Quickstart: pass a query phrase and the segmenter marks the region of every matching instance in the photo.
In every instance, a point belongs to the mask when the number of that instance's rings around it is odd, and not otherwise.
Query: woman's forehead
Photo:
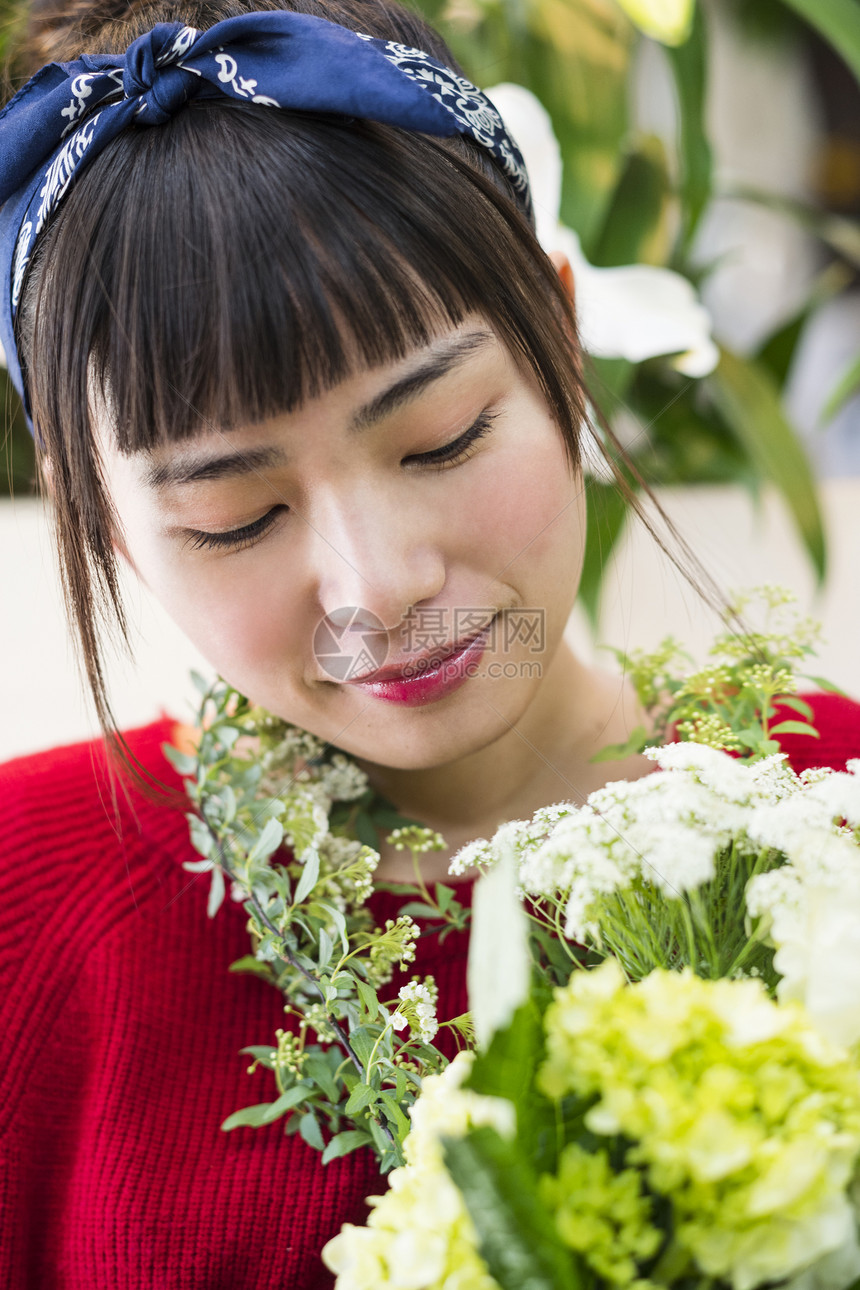
[[[452,373],[468,370],[490,355],[498,355],[502,343],[486,321],[474,316],[460,325],[438,333],[428,344],[417,346],[401,359],[356,371],[330,389],[285,414],[225,430],[207,422],[197,435],[129,453],[141,471],[142,481],[157,492],[178,485],[289,464],[289,447],[282,434],[288,422],[300,426],[320,415],[335,415],[356,436],[419,399]]]

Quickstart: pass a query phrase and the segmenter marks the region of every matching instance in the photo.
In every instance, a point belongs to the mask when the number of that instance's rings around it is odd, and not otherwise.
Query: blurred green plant
[[[444,33],[471,78],[484,87],[512,80],[535,93],[551,116],[563,158],[561,222],[575,230],[591,265],[606,267],[640,263],[672,268],[698,287],[705,275],[689,254],[703,212],[716,192],[705,113],[710,53],[707,14],[692,0],[422,0],[419,6]],[[778,328],[754,354],[742,356],[723,349],[714,372],[698,380],[683,376],[663,358],[640,362],[590,357],[586,368],[592,397],[625,445],[638,471],[650,484],[738,483],[756,494],[769,482],[781,492],[819,581],[826,575],[826,540],[813,472],[802,444],[783,409],[782,392],[804,323],[814,308],[848,284],[860,269],[860,226],[773,193],[734,190],[729,195],[776,209],[814,234],[828,250],[831,261],[796,316]],[[860,3],[848,0],[720,0],[744,21],[792,30],[807,23],[833,46],[860,79]],[[637,43],[649,37],[662,41],[674,84],[677,115],[677,157],[667,157],[663,142],[635,130],[631,109],[631,80]],[[627,508],[613,482],[589,480],[589,535],[580,597],[593,622],[597,617],[602,574],[625,527]],[[824,413],[833,414],[860,384],[857,366],[845,372]]]

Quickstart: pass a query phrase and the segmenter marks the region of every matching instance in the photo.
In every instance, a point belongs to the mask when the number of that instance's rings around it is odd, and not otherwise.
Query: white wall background
[[[827,640],[816,669],[860,698],[860,681],[856,659],[860,628],[860,479],[827,480],[822,487],[830,540],[830,576],[823,594],[816,594],[810,570],[778,498],[767,496],[758,511],[746,495],[732,488],[668,489],[660,495],[671,517],[722,586],[730,589],[769,582],[786,584],[798,594],[801,605],[823,621]],[[0,707],[0,760],[93,735],[97,729],[75,666],[66,628],[47,514],[39,500],[0,501],[0,587],[3,596],[0,623],[0,673],[4,680]],[[600,638],[620,647],[652,646],[671,631],[701,657],[718,624],[642,531],[632,531],[607,575]],[[187,678],[192,666],[208,674],[207,665],[140,585],[128,578],[126,596],[136,640],[136,664],[115,658],[110,669],[110,690],[118,720],[123,728],[151,721],[164,710],[179,719],[189,718],[196,693]],[[584,655],[593,656],[593,645],[576,611],[569,627],[571,638]]]

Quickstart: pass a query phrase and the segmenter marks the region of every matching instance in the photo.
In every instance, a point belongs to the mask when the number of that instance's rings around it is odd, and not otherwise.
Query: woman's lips
[[[421,706],[434,702],[459,688],[475,671],[486,646],[493,619],[477,634],[449,655],[419,670],[420,659],[411,665],[413,675],[408,675],[408,669],[398,675],[376,679],[354,680],[346,683],[384,701],[412,706]]]

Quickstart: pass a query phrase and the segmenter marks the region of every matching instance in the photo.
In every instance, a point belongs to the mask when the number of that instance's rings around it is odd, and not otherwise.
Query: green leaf
[[[197,758],[181,752],[168,743],[163,743],[160,748],[166,758],[181,775],[192,775],[197,771]]]
[[[350,1034],[350,1043],[356,1055],[365,1067],[371,1059],[371,1055],[376,1042],[376,1035],[370,1033],[366,1028],[358,1027]]]
[[[834,683],[826,678],[807,674],[804,679],[808,680],[825,692],[837,694],[842,697],[847,697],[846,692]]]
[[[362,1146],[371,1144],[372,1140],[371,1135],[363,1130],[346,1130],[335,1135],[329,1142],[322,1155],[322,1164],[327,1164],[332,1160],[346,1155]]]
[[[252,1045],[240,1049],[240,1054],[253,1056],[258,1061],[268,1069],[273,1069],[272,1054],[275,1050],[273,1045]]]
[[[648,733],[645,727],[641,725],[633,730],[625,743],[608,745],[602,749],[589,760],[593,763],[599,763],[624,759],[641,751],[648,741]]]
[[[401,1141],[405,1139],[410,1130],[411,1124],[397,1100],[391,1092],[382,1090],[380,1097],[386,1112],[386,1116]]]
[[[341,939],[341,942],[345,953],[349,953],[349,945],[346,928],[346,921],[343,912],[338,909],[334,906],[322,901],[316,901],[314,904],[314,912],[318,910],[322,911],[324,915],[330,919]]]
[[[229,1131],[237,1127],[257,1127],[263,1123],[263,1114],[268,1111],[271,1103],[265,1103],[247,1107],[230,1115],[220,1126],[223,1131]]]
[[[644,139],[638,150],[629,154],[617,184],[597,243],[592,252],[591,261],[595,266],[613,266],[663,261],[660,232],[667,209],[669,185],[663,143],[654,136]]]
[[[265,1103],[246,1107],[230,1115],[221,1125],[222,1130],[229,1131],[237,1127],[258,1127],[270,1122],[272,1109],[278,1103]]]
[[[193,847],[200,854],[208,858],[217,845],[206,822],[196,815],[187,812],[186,817],[190,827],[190,839]]]
[[[470,1089],[483,1095],[505,1098],[513,1103],[517,1111],[518,1126],[533,1100],[533,1080],[544,1048],[544,1035],[539,1008],[530,998],[515,1013],[509,1025],[495,1033],[487,1050],[476,1054],[466,1085]]]
[[[774,736],[780,734],[791,734],[806,735],[819,738],[819,732],[810,724],[805,722],[790,720],[780,722],[776,725],[769,728],[769,735]]]
[[[375,1021],[379,1014],[379,1005],[376,993],[373,987],[359,978],[355,978],[355,982],[358,994],[367,1013],[370,1021]]]
[[[681,190],[685,245],[689,246],[711,193],[712,183],[712,153],[705,122],[707,63],[706,34],[701,6],[696,5],[690,36],[683,44],[667,48],[666,53],[674,75],[679,107],[681,182]]]
[[[307,1099],[312,1092],[312,1087],[308,1081],[304,1080],[285,1091],[270,1107],[267,1115],[263,1118],[262,1123],[270,1123],[279,1118],[288,1111]]]
[[[195,670],[191,669],[190,674],[192,682],[202,697],[206,697],[212,688],[213,682],[211,678],[207,679]]]
[[[799,713],[811,723],[814,719],[814,712],[810,704],[798,697],[793,695],[778,695],[777,700],[780,707],[787,707]]]
[[[562,1243],[550,1214],[538,1198],[536,1178],[514,1142],[506,1141],[493,1129],[481,1127],[462,1139],[442,1139],[446,1167],[463,1196],[479,1236],[481,1254],[492,1276],[503,1290],[579,1290],[584,1281],[571,1253]]]
[[[319,1124],[313,1111],[309,1111],[299,1119],[299,1133],[306,1143],[314,1149],[322,1151],[326,1148]]]
[[[408,903],[399,909],[399,915],[407,915],[414,918],[420,918],[425,919],[438,917],[438,910],[425,903],[416,901]]]
[[[224,871],[217,865],[212,868],[209,893],[207,903],[207,916],[212,919],[221,907],[225,898],[226,892]]]
[[[860,391],[860,356],[847,367],[827,399],[821,413],[821,422],[825,424],[832,420],[842,408],[847,401]]]
[[[442,883],[436,883],[435,888],[435,895],[440,911],[444,914],[448,909],[456,893],[454,889]]]
[[[803,18],[824,37],[843,58],[853,72],[855,77],[860,81],[860,23],[857,0],[782,0],[785,4]]]
[[[269,966],[257,960],[253,955],[247,955],[231,963],[228,967],[228,971],[238,973],[246,973],[257,976],[269,982],[273,979]]]
[[[298,885],[295,894],[293,903],[300,904],[304,901],[315,886],[319,878],[320,860],[318,851],[314,848],[308,853],[303,865]]]
[[[795,354],[796,347],[810,312],[807,303],[799,312],[780,328],[770,335],[756,355],[757,361],[768,369],[781,389],[784,385]]]
[[[771,375],[755,361],[748,360],[722,349],[719,366],[707,379],[707,385],[724,419],[746,451],[762,479],[772,481],[782,494],[792,513],[820,582],[824,579],[826,563],[826,545],[818,497],[809,461],[799,438],[785,417],[776,383]]]
[[[318,1051],[307,1054],[304,1069],[305,1076],[316,1083],[331,1103],[337,1104],[340,1099],[340,1095],[332,1069],[325,1055]],[[339,1049],[330,1050],[339,1062]]]
[[[325,970],[331,960],[333,953],[333,944],[331,938],[323,927],[319,933],[319,951],[318,966],[321,971]]]
[[[360,1111],[377,1101],[379,1097],[379,1090],[373,1086],[362,1082],[357,1084],[352,1091],[345,1107],[345,1113],[349,1116],[354,1116]]]
[[[578,595],[593,628],[597,627],[602,579],[613,552],[624,530],[627,516],[627,503],[617,486],[604,484],[590,478],[587,482],[587,527],[585,553]]]
[[[284,833],[283,825],[276,818],[269,818],[266,822],[256,841],[248,854],[247,860],[249,864],[266,859],[274,853],[280,845],[283,839]]]

